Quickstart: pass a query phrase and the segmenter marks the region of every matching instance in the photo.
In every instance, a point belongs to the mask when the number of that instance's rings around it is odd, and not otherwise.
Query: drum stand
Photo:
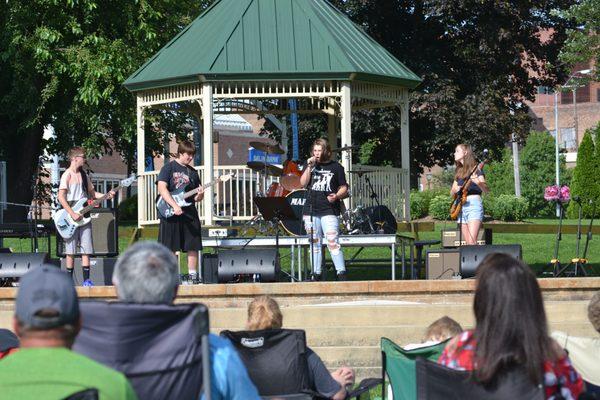
[[[564,213],[564,208],[561,202],[559,200],[557,203],[559,207],[559,221],[556,238],[553,257],[548,264],[547,268],[552,267],[552,272],[544,271],[543,270],[542,275],[550,275],[554,277],[557,277],[561,268],[561,264],[558,258],[559,246],[562,239],[562,225]]]

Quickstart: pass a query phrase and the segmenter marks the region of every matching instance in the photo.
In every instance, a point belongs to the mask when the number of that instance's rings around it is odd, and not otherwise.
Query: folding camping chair
[[[179,304],[175,305],[139,304],[115,302],[82,302],[80,306],[82,318],[82,328],[72,349],[125,374],[141,400],[165,399],[198,400],[203,392],[207,400],[211,398],[210,383],[209,328],[207,308],[201,304]]]
[[[417,377],[417,400],[477,400],[481,399],[492,400],[502,400],[506,399],[517,400],[543,400],[545,396],[543,384],[536,385],[531,382],[523,368],[516,368],[502,375],[494,387],[486,387],[474,381],[471,372],[454,370],[425,359],[419,358],[416,363]]]
[[[256,331],[222,331],[221,336],[228,338],[234,345],[260,395],[264,398],[293,399],[322,399],[321,395],[310,388],[310,373],[308,368],[305,330],[285,329],[268,329]],[[355,390],[347,395],[346,399],[358,398],[380,383],[380,379],[366,379],[361,382]]]
[[[381,337],[382,369],[383,380],[385,384],[385,376],[388,376],[392,389],[394,400],[415,400],[417,392],[416,387],[416,373],[415,364],[417,357],[422,357],[436,362],[446,346],[447,341],[431,346],[417,348],[410,350],[406,350],[399,346],[389,339]],[[384,384],[382,390],[382,400],[385,400],[385,395],[386,385]]]

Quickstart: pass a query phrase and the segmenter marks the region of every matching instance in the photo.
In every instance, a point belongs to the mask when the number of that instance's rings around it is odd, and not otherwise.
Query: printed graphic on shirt
[[[188,185],[190,181],[190,179],[188,175],[182,172],[174,172],[173,174],[172,183],[175,189],[180,189],[178,188],[184,187]]]
[[[330,192],[332,191],[331,186],[331,181],[334,175],[333,171],[325,170],[316,170],[315,178],[312,187],[312,191],[321,191]]]

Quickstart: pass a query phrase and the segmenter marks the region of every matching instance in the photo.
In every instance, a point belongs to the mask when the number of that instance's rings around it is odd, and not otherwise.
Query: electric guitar
[[[226,182],[232,178],[235,174],[233,173],[229,173],[220,176],[216,179],[195,189],[186,192],[184,187],[178,189],[170,192],[171,196],[180,207],[186,207],[192,205],[192,203],[187,201],[188,198],[194,196],[202,189],[206,189],[220,182]],[[173,207],[163,199],[163,197],[159,195],[156,202],[157,211],[162,218],[169,218],[175,215]]]
[[[97,199],[90,201],[86,198],[80,199],[71,207],[74,212],[83,216],[79,221],[75,221],[65,209],[58,210],[52,217],[57,230],[61,237],[65,239],[70,239],[74,234],[77,228],[88,224],[92,218],[84,216],[108,197],[110,192]],[[133,173],[130,177],[120,181],[118,186],[110,190],[117,192],[122,188],[130,186],[137,178]],[[84,205],[90,203],[86,206]]]

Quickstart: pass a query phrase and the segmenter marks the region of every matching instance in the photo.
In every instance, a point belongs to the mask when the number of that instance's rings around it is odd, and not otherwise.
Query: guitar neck
[[[189,197],[196,195],[200,189],[206,189],[212,186],[218,182],[219,180],[217,179],[215,180],[214,180],[197,188],[184,193],[184,199],[186,199]]]
[[[83,208],[79,211],[79,214],[85,214],[89,212],[108,197],[109,193],[106,193],[101,197],[92,201],[89,205]],[[121,187],[119,184],[119,186],[110,190],[114,190],[117,193],[120,189]]]

